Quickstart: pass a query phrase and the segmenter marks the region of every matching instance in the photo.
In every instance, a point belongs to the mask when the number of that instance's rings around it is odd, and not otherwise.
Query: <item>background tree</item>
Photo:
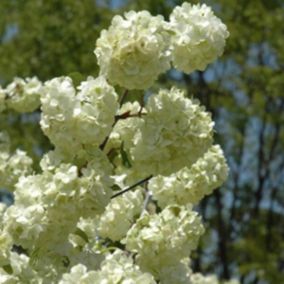
[[[174,80],[188,90],[189,96],[196,96],[213,113],[216,124],[216,138],[225,150],[231,171],[229,180],[225,186],[203,201],[199,209],[207,223],[207,234],[197,252],[194,262],[195,269],[204,272],[216,272],[225,279],[238,275],[242,283],[281,283],[284,278],[284,256],[283,251],[284,221],[284,157],[283,153],[284,135],[283,127],[284,117],[284,72],[284,37],[284,6],[282,0],[212,0],[206,2],[212,6],[216,13],[227,25],[231,35],[228,41],[224,57],[205,72],[198,72],[188,75],[170,71],[167,75],[160,78],[159,85],[167,86]],[[155,14],[162,13],[166,18],[172,7],[184,1],[141,0],[133,1],[79,1],[65,0],[42,1],[38,0],[20,1],[1,0],[0,5],[0,79],[4,86],[16,76],[24,77],[37,75],[42,81],[57,76],[70,74],[75,78],[98,74],[93,50],[98,33],[102,28],[107,26],[113,14],[132,9],[138,10],[146,9]],[[40,149],[51,147],[34,124],[38,118],[38,112],[30,115],[12,115],[8,120],[5,113],[0,117],[0,126],[7,128],[3,124],[18,124],[17,134],[19,138],[13,141],[15,146],[21,142],[24,149],[40,157]],[[28,132],[23,132],[22,124],[29,124]],[[113,11],[114,7],[119,7],[119,11]]]

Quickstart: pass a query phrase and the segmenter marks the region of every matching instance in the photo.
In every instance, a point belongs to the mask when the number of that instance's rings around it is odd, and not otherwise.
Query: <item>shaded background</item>
[[[284,110],[284,0],[212,0],[199,2],[209,4],[227,26],[231,35],[227,42],[225,53],[221,59],[208,67],[206,71],[185,75],[175,71],[170,71],[159,79],[156,87],[169,86],[176,84],[187,88],[189,97],[196,96],[212,112],[216,126],[216,142],[220,143],[225,152],[230,168],[230,175],[227,183],[204,200],[198,208],[203,216],[207,228],[207,232],[193,258],[193,268],[204,273],[216,273],[223,279],[238,277],[242,283],[271,283],[280,284],[284,282]],[[113,15],[132,9],[136,10],[147,9],[154,15],[163,14],[166,18],[174,6],[184,2],[172,0],[118,0],[114,1],[94,0],[0,0],[0,82],[3,87],[16,76],[24,77],[37,75],[42,82],[55,76],[70,75],[76,80],[83,79],[88,75],[97,75],[98,70],[93,52],[96,40],[102,28],[107,28]],[[18,145],[36,159],[50,146],[35,122],[39,117],[39,113],[19,115],[10,113],[0,115],[0,128],[7,128],[15,138],[12,142],[15,149]],[[7,201],[9,197],[2,193],[0,198]],[[188,1],[195,4],[200,1]]]

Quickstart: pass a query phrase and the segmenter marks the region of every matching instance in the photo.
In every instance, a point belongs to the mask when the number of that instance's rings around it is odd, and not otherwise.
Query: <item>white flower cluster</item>
[[[75,228],[80,217],[91,217],[103,212],[105,207],[108,203],[112,192],[110,188],[111,184],[101,176],[96,174],[95,170],[91,168],[83,169],[82,176],[78,177],[78,167],[66,164],[63,164],[53,172],[45,172],[40,175],[26,177],[22,177],[16,185],[15,198],[15,204],[7,209],[4,216],[5,229],[13,238],[15,244],[29,250],[33,250],[39,248],[43,250],[48,246],[54,246],[69,235]]]
[[[16,183],[21,176],[26,176],[31,173],[32,173],[32,166],[33,160],[29,157],[27,156],[26,152],[17,149],[15,153],[11,154],[6,152],[0,152],[0,188],[4,188],[10,191],[13,191]]]
[[[160,283],[165,284],[173,284],[171,283],[180,284],[187,284],[191,283],[190,281],[190,277],[192,273],[191,269],[190,268],[190,263],[189,258],[185,258],[175,264],[175,265],[163,267],[160,269],[159,274]]]
[[[210,7],[204,5],[192,5],[187,2],[182,5],[175,8],[170,16],[170,22],[166,22],[162,16],[152,16],[148,11],[136,12],[132,11],[124,14],[124,18],[120,16],[115,16],[108,30],[103,30],[100,37],[97,41],[95,51],[102,74],[108,78],[113,84],[117,84],[128,89],[146,89],[152,86],[158,76],[170,68],[170,62],[172,61],[175,68],[181,71],[188,73],[197,70],[204,70],[207,65],[212,62],[223,53],[226,38],[229,36],[226,26],[213,13]]]
[[[173,60],[173,64],[175,68],[186,73],[190,73],[196,70],[204,70],[208,64],[216,60],[218,56],[222,55],[225,45],[225,41],[229,34],[225,25],[221,21],[221,20],[214,15],[212,9],[204,4],[190,5],[192,4],[184,2],[182,5],[175,8],[170,16],[170,23],[172,28],[175,32],[172,39],[173,51],[172,49]]]
[[[189,203],[196,204],[206,195],[211,194],[213,190],[222,185],[227,178],[228,174],[228,169],[223,152],[219,145],[213,146],[189,168],[184,168],[168,177],[160,176],[154,177],[149,183],[149,188],[152,192],[154,199],[158,201],[159,206],[163,208],[170,204],[177,204],[184,205]]]
[[[51,283],[122,284],[184,284],[219,283],[216,277],[193,274],[190,268],[190,253],[195,249],[204,230],[200,217],[192,209],[201,199],[223,183],[227,176],[228,170],[221,148],[213,145],[213,122],[210,115],[197,101],[187,98],[182,90],[174,88],[149,95],[143,106],[136,102],[123,103],[123,95],[119,107],[118,96],[112,84],[129,89],[145,89],[151,87],[160,75],[171,67],[171,63],[179,70],[187,72],[202,70],[223,52],[225,40],[228,35],[226,28],[207,6],[185,4],[173,10],[168,23],[162,16],[152,16],[148,11],[136,12],[132,11],[122,16],[115,16],[108,30],[102,31],[95,50],[101,73],[97,79],[90,77],[76,88],[71,78],[61,77],[53,79],[42,85],[36,78],[21,79],[17,78],[4,90],[0,89],[0,112],[5,111],[30,112],[38,109],[41,103],[41,128],[55,148],[45,154],[40,162],[41,171],[32,173],[32,161],[21,149],[10,154],[9,137],[0,131],[0,188],[14,189],[14,204],[9,207],[0,205],[0,284],[22,283],[43,284]],[[128,186],[136,191],[125,190],[113,196],[117,189],[121,190]],[[146,182],[153,176],[148,186]]]
[[[73,85],[72,80],[68,77],[56,78],[46,83],[43,90],[42,103],[42,111],[41,128],[55,146],[66,156],[72,157],[92,150],[102,143],[111,130],[114,119],[118,106],[117,99],[117,95],[113,87],[110,86],[102,76],[96,79],[90,77],[78,87],[78,93]]]
[[[134,226],[132,226],[128,232],[125,240],[126,248],[132,252],[137,253],[137,262],[143,271],[148,271],[156,277],[159,278],[159,269],[171,266],[177,263],[188,256],[192,250],[196,248],[200,236],[203,234],[204,230],[201,221],[196,212],[192,211],[190,207],[173,205],[168,207],[167,207],[159,214],[152,215],[146,214],[139,218]]]
[[[20,254],[11,252],[9,258],[10,268],[13,273],[12,275],[8,270],[8,272],[3,269],[0,268],[0,283],[7,284],[28,283],[35,284],[42,283],[42,279],[37,274],[37,272],[32,269],[29,262],[29,257],[23,254]]]
[[[7,107],[21,113],[26,112],[32,112],[39,108],[40,104],[40,100],[42,84],[36,77],[29,78],[23,79],[19,78],[15,78],[13,82],[8,85],[4,91],[6,102]]]
[[[186,166],[190,167],[196,160],[205,153],[212,143],[213,126],[214,124],[211,119],[211,115],[198,103],[186,98],[183,91],[174,88],[170,90],[162,90],[156,95],[151,96],[146,106],[147,114],[143,119],[143,123],[137,131],[133,140],[133,146],[129,150],[133,162],[134,170],[142,173],[146,176],[149,174],[156,175],[160,174],[164,175],[168,175]]]
[[[219,284],[219,282],[216,276],[214,275],[203,276],[203,275],[199,273],[195,273],[190,276],[190,283],[195,284]]]
[[[138,266],[133,263],[132,258],[126,256],[125,253],[117,249],[114,253],[108,255],[101,265],[100,270],[96,271],[90,271],[88,272],[86,267],[80,264],[72,268],[70,273],[63,275],[62,279],[58,284],[75,284],[79,283],[86,284],[100,284],[104,283],[119,284],[155,284],[154,277],[150,274],[141,272]]]
[[[123,195],[118,197],[114,199],[109,203],[100,219],[98,231],[100,236],[111,239],[113,241],[118,241],[122,239],[126,234],[135,220],[135,218],[139,217],[141,213],[143,205],[143,198],[142,191],[139,187],[136,191],[132,192],[128,192]]]
[[[6,189],[13,192],[15,185],[20,177],[28,175],[32,173],[32,166],[33,160],[29,157],[27,155],[24,151],[17,149],[14,153],[10,153],[10,147],[9,138],[7,134],[0,132],[0,188]]]
[[[145,89],[151,86],[160,74],[164,72],[170,68],[170,53],[167,48],[167,44],[169,40],[165,29],[165,23],[162,16],[151,16],[148,11],[136,12],[132,11],[125,14],[125,19],[120,16],[114,16],[112,23],[108,30],[103,30],[100,37],[97,41],[95,51],[102,74],[108,78],[114,84],[118,84],[129,89]]]

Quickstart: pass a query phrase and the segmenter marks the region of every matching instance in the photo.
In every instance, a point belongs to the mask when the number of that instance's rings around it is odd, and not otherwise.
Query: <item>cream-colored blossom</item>
[[[150,274],[141,272],[138,266],[134,264],[131,258],[126,256],[121,250],[117,250],[113,253],[107,255],[106,259],[102,262],[100,270],[95,271],[95,270],[88,271],[84,265],[79,264],[73,267],[70,272],[63,275],[62,279],[58,284],[100,284],[104,283],[119,284],[155,284],[154,278]]]
[[[37,109],[40,105],[40,100],[42,84],[36,77],[29,78],[23,79],[19,78],[15,78],[13,82],[8,85],[5,90],[6,96],[7,107],[21,113],[26,112],[31,112]]]
[[[147,114],[143,118],[143,123],[136,133],[133,139],[134,146],[129,149],[135,171],[139,173],[143,173],[144,177],[151,174],[156,175],[160,174],[165,175],[169,175],[177,171],[186,166],[190,167],[199,157],[203,155],[212,144],[213,127],[214,123],[211,119],[211,116],[198,102],[185,98],[183,91],[174,88],[170,90],[162,90],[156,95],[152,95],[146,105]]]
[[[101,265],[101,269],[98,271],[97,276],[98,277],[95,284],[106,283],[118,284],[123,283],[128,284],[152,284],[156,283],[152,275],[148,273],[142,272],[138,266],[133,263],[132,257],[127,257],[125,253],[121,250],[117,250],[113,253],[108,255]]]
[[[32,166],[33,160],[29,157],[27,156],[26,152],[23,151],[18,149],[13,153],[3,151],[3,153],[0,149],[0,188],[4,188],[10,191],[14,191],[15,185],[20,177],[22,176],[26,176],[31,173],[32,173]]]
[[[44,132],[55,146],[60,149],[63,156],[69,156],[71,161],[75,160],[84,156],[88,156],[92,159],[92,151],[100,145],[111,131],[118,105],[117,100],[117,95],[114,90],[106,81],[102,76],[95,79],[89,77],[87,81],[81,83],[77,92],[70,78],[66,77],[62,77],[46,82],[44,89],[44,95],[42,98],[42,113],[41,126]]]
[[[0,266],[0,283],[5,284],[17,284],[19,280],[18,278],[12,275],[7,272],[2,268]]]
[[[166,30],[166,23],[162,16],[153,16],[147,11],[136,12],[131,11],[124,14],[124,18],[121,16],[115,16],[112,21],[111,25],[108,30],[103,30],[97,42],[95,51],[102,74],[108,78],[111,83],[120,85],[128,89],[147,89],[153,84],[159,75],[170,68],[170,54],[168,50],[169,39]]]
[[[161,267],[158,278],[159,279],[161,284],[187,284],[191,283],[190,281],[190,277],[192,272],[189,266],[190,263],[188,258],[185,258],[173,265],[169,266]]]
[[[14,189],[14,202],[9,208],[0,204],[0,283],[63,284],[152,284],[156,283],[167,284],[218,284],[219,280],[214,276],[206,276],[190,271],[189,258],[204,230],[199,215],[191,209],[203,198],[224,182],[228,171],[222,151],[219,146],[213,146],[213,123],[210,115],[197,101],[186,98],[185,93],[178,89],[162,90],[157,94],[147,97],[146,106],[142,108],[138,102],[126,103],[119,108],[117,93],[108,82],[130,89],[145,89],[152,86],[159,75],[169,69],[171,61],[178,70],[189,72],[202,70],[223,52],[225,40],[228,35],[226,28],[207,6],[184,3],[170,14],[170,24],[160,16],[152,16],[147,11],[127,13],[123,16],[115,16],[108,30],[102,31],[95,50],[101,70],[101,76],[95,79],[90,77],[76,88],[69,77],[54,78],[43,85],[35,78],[21,79],[17,78],[4,90],[0,89],[0,112],[4,111],[3,118],[10,109],[20,112],[32,112],[42,105],[41,128],[54,146],[53,150],[45,154],[40,163],[42,172],[32,173],[31,160],[21,149],[11,153],[9,137],[0,131],[0,188]],[[154,175],[149,184],[146,201],[143,195],[146,191],[139,187],[111,200],[115,186],[121,189],[149,175]],[[124,252],[115,248],[119,240],[125,247]],[[107,140],[105,147],[100,146]]]
[[[218,278],[214,275],[203,276],[203,275],[199,273],[195,273],[191,275],[190,279],[190,283],[195,284],[219,284]]]
[[[14,275],[17,279],[17,283],[26,283],[37,284],[42,283],[43,279],[38,275],[36,271],[33,270],[30,264],[30,258],[24,254],[19,254],[11,251],[10,256],[10,263],[13,273],[13,277]]]
[[[112,129],[112,125],[114,122],[114,117],[118,108],[117,95],[113,87],[108,84],[104,77],[99,77],[95,79],[90,76],[87,81],[81,83],[81,84],[78,88],[79,91],[76,98],[79,102],[76,106],[73,113],[73,118],[75,121],[74,128],[74,136],[82,138],[84,144],[88,144],[92,143],[97,144],[102,142]]]
[[[225,281],[221,284],[240,284],[240,282],[236,279],[230,279],[232,280]]]
[[[152,215],[145,214],[132,226],[128,232],[125,240],[126,248],[132,252],[137,253],[137,262],[143,271],[147,271],[154,275],[156,279],[159,275],[159,271],[164,267],[170,266],[175,264],[189,255],[192,250],[196,248],[200,236],[203,234],[204,230],[201,221],[196,212],[192,211],[190,207],[178,206],[167,206],[161,213]]]
[[[87,268],[83,265],[81,264],[79,264],[71,268],[71,270],[69,273],[63,274],[63,276],[59,284],[79,284],[77,283],[84,284],[94,284],[96,280],[96,276],[95,272],[91,271],[92,272],[87,272]]]
[[[123,195],[111,200],[111,201],[106,208],[100,219],[99,228],[98,228],[100,236],[105,238],[109,238],[114,241],[118,241],[122,239],[126,234],[129,229],[134,222],[137,217],[141,214],[143,205],[143,197],[142,192],[140,187],[136,191],[132,192],[128,192]]]
[[[240,284],[240,282],[236,279],[230,279],[232,280],[225,281],[221,284]]]
[[[168,205],[173,204],[178,204],[182,205],[190,203],[192,204],[196,204],[206,195],[211,194],[213,190],[222,185],[227,178],[228,174],[228,169],[223,152],[219,145],[216,145],[209,148],[210,149],[189,168],[184,168],[176,173],[169,176],[157,176],[150,180],[149,187],[153,194],[153,198],[158,201],[159,206],[163,208]]]
[[[192,5],[192,4],[186,2],[179,6],[175,7],[175,8],[170,16],[170,24],[173,31],[172,42],[172,48],[173,64],[175,68],[186,73],[190,73],[196,70],[204,70],[208,64],[216,60],[223,52],[226,38],[229,36],[226,26],[222,23],[220,19],[215,16],[211,8],[203,4]]]
[[[10,233],[14,240],[15,244],[20,245],[24,248],[31,249],[38,247],[44,250],[46,246],[56,246],[62,240],[67,239],[69,234],[75,229],[80,217],[92,217],[103,212],[110,199],[112,192],[110,188],[112,182],[105,177],[97,174],[95,168],[91,167],[85,168],[79,177],[78,167],[67,164],[62,164],[52,172],[45,172],[39,175],[20,178],[16,186],[15,197],[15,203],[7,209],[4,215],[5,230]]]

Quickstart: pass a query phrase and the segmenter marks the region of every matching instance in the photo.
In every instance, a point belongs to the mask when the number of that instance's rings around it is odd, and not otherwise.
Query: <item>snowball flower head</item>
[[[87,267],[83,266],[85,265],[79,264],[77,265],[72,267],[69,273],[62,274],[64,275],[59,283],[60,284],[70,284],[85,283],[83,284],[91,283],[95,283],[95,275],[94,271],[87,272]]]
[[[32,173],[32,166],[33,160],[29,157],[27,155],[24,151],[17,149],[15,153],[12,154],[8,152],[0,152],[0,187],[8,189],[9,191],[13,191],[16,183],[21,176],[25,176]]]
[[[203,4],[192,5],[186,2],[175,8],[170,16],[170,24],[174,34],[172,37],[172,48],[173,64],[176,69],[186,73],[190,73],[196,70],[204,70],[208,64],[216,60],[218,56],[222,55],[224,48],[226,39],[229,35],[226,26],[222,23],[220,19],[215,16],[211,8]]]
[[[191,280],[190,283],[195,284],[219,284],[219,282],[216,276],[214,275],[203,276],[203,275],[199,273],[195,273],[191,275],[190,280]]]
[[[117,284],[121,283],[130,284],[152,284],[156,283],[154,280],[153,276],[148,273],[142,272],[138,266],[134,264],[132,258],[126,256],[124,252],[118,249],[111,254],[107,255],[106,259],[102,262],[101,267],[97,274],[97,279],[96,284],[103,283],[110,283]]]
[[[135,170],[144,174],[145,176],[149,174],[155,175],[159,174],[168,175],[173,173],[186,166],[190,166],[212,145],[213,123],[209,113],[195,101],[185,98],[183,91],[175,88],[168,90],[162,90],[156,95],[151,96],[146,106],[147,116],[146,114],[143,123],[133,139],[134,145],[130,150]]]
[[[156,277],[159,270],[166,266],[170,266],[185,258],[197,246],[199,238],[204,232],[200,217],[189,207],[173,205],[165,208],[160,214],[150,215],[144,214],[128,232],[126,238],[126,248],[132,252],[137,253],[137,262],[143,271],[148,271]]]
[[[90,284],[98,284],[107,283],[118,284],[122,283],[129,284],[155,284],[154,278],[150,274],[141,272],[137,265],[133,264],[132,258],[127,257],[121,250],[117,250],[112,254],[108,254],[104,260],[101,265],[100,270],[93,271],[87,271],[87,269],[84,265],[80,264],[73,267],[70,272],[63,275],[62,279],[58,284],[73,284],[77,283]]]
[[[103,76],[96,79],[89,77],[87,81],[82,82],[77,92],[70,77],[62,77],[56,78],[46,83],[44,89],[45,94],[42,98],[42,111],[41,126],[44,132],[49,138],[54,145],[60,149],[63,155],[71,156],[91,146],[96,147],[102,143],[111,130],[114,119],[118,106],[117,99],[117,95],[113,87],[109,85]]]
[[[15,198],[15,203],[6,210],[4,216],[5,229],[13,238],[15,244],[20,245],[26,249],[40,248],[42,251],[58,244],[73,231],[80,217],[94,217],[98,214],[102,213],[109,202],[112,192],[109,181],[98,175],[93,167],[83,169],[81,175],[79,176],[77,167],[70,164],[62,164],[51,172],[46,171],[41,174],[21,177],[16,185]]]
[[[184,205],[189,203],[192,204],[197,204],[204,196],[212,193],[212,191],[224,183],[228,175],[228,167],[222,150],[218,144],[209,148],[210,149],[189,168],[186,167],[168,177],[158,176],[150,180],[149,185],[149,189],[152,191],[154,199],[158,201],[159,206],[163,208],[170,204],[177,204]]]
[[[120,16],[115,16],[112,21],[111,25],[108,30],[103,30],[97,42],[95,51],[102,74],[106,76],[112,84],[117,84],[128,89],[144,89],[148,88],[152,85],[159,75],[170,68],[170,53],[168,49],[168,34],[166,30],[167,25],[162,16],[153,16],[147,11],[136,12],[131,11],[124,14],[124,18]]]
[[[8,107],[20,113],[25,112],[32,112],[37,109],[40,105],[40,100],[42,84],[36,77],[29,78],[23,79],[19,78],[15,78],[13,82],[6,87],[5,91],[7,95],[6,99]]]
[[[189,266],[190,262],[189,258],[185,258],[180,261],[174,265],[163,267],[162,268],[159,272],[159,277],[160,283],[165,284],[174,284],[172,283],[179,284],[187,284],[191,283],[190,280],[190,276],[192,272]]]
[[[139,189],[133,192],[128,192],[123,195],[111,200],[111,201],[107,206],[105,211],[101,216],[98,230],[100,235],[105,238],[109,238],[114,241],[120,240],[124,237],[131,226],[134,223],[135,217],[140,215],[142,210],[143,204],[143,197],[141,191],[141,187]]]

